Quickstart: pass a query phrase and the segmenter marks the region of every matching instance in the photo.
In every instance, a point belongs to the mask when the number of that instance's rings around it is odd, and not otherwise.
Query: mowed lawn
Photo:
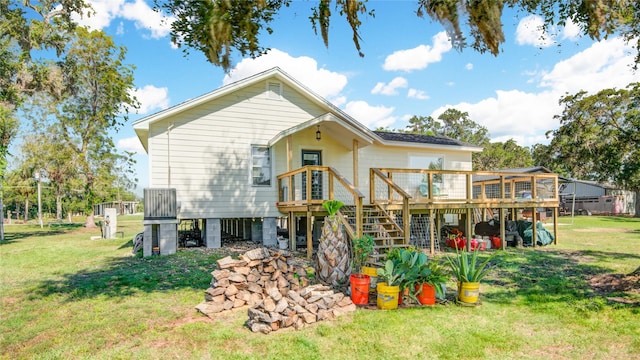
[[[5,225],[6,239],[0,246],[0,359],[11,359],[372,359],[640,359],[640,291],[637,277],[623,277],[640,267],[640,219],[585,216],[559,219],[559,244],[541,248],[509,249],[497,255],[489,277],[481,286],[481,306],[465,307],[451,303],[429,307],[414,307],[388,311],[359,309],[354,313],[296,330],[281,330],[268,335],[251,333],[244,325],[246,310],[234,311],[213,320],[198,313],[194,307],[202,301],[220,252],[186,250],[172,256],[145,259],[131,255],[131,238],[142,229],[141,217],[120,217],[117,222],[125,237],[111,240],[90,240],[100,229],[88,230],[78,226],[55,226],[42,228],[30,225]]]

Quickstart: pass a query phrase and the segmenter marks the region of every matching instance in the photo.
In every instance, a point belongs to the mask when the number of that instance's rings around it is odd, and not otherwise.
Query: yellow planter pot
[[[379,282],[377,285],[377,306],[379,309],[386,310],[397,309],[398,307],[399,286],[389,286],[383,282]]]
[[[467,303],[474,304],[478,302],[479,294],[480,282],[463,282],[458,284],[458,300],[462,302]]]
[[[377,280],[377,269],[373,267],[364,266],[363,268],[362,266],[362,273],[369,276],[370,278],[370,292],[374,292],[376,290]]]

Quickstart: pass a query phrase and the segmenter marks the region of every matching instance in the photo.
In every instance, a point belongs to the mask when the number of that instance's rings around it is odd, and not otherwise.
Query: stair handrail
[[[377,168],[370,168],[370,200],[372,204],[379,204],[375,196],[375,180],[376,176],[386,183],[389,187],[402,196],[403,225],[404,235],[404,241],[407,245],[410,241],[410,231],[408,231],[410,224],[410,201],[412,197],[391,179]],[[392,191],[389,191],[388,202],[391,203],[392,199]]]

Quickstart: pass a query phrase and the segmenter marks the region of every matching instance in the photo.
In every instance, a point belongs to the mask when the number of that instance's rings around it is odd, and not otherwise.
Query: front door
[[[322,171],[313,170],[311,173],[311,199],[316,200],[322,200]],[[321,151],[317,150],[302,150],[302,166],[308,166],[306,165],[317,166],[321,166],[322,162]],[[307,178],[306,172],[302,174],[303,200],[306,200],[306,184]]]

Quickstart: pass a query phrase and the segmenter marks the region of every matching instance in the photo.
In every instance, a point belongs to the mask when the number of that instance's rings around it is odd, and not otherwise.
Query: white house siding
[[[472,170],[471,152],[467,151],[459,151],[444,149],[425,149],[401,147],[383,147],[379,145],[373,145],[361,149],[359,155],[359,185],[369,202],[369,168],[410,168],[410,157],[422,156],[444,157],[443,170]],[[416,191],[422,180],[421,175],[416,174],[400,179],[394,179],[400,186],[412,196],[417,196]],[[445,183],[455,181],[454,177],[459,175],[451,175]],[[447,189],[441,189],[443,192]]]
[[[251,145],[266,145],[276,134],[297,124],[319,116],[326,111],[313,104],[285,85],[282,100],[268,99],[266,95],[266,82],[261,82],[176,115],[169,120],[160,121],[151,125],[149,139],[150,183],[151,187],[168,187],[167,129],[170,122],[174,124],[170,134],[171,186],[177,188],[177,199],[181,203],[180,218],[191,218],[275,217],[281,215],[275,207],[276,196],[276,172],[272,173],[272,185],[268,187],[253,187],[250,182],[250,157]],[[275,170],[286,166],[286,158],[272,153],[271,157]]]

